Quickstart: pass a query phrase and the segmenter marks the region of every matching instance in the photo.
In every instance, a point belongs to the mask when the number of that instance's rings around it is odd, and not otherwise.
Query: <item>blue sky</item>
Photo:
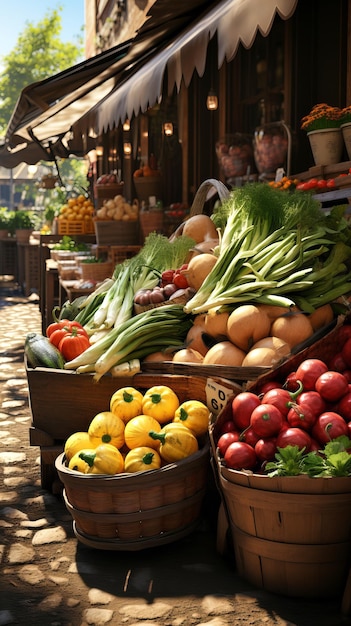
[[[81,28],[84,24],[84,0],[31,0],[16,0],[12,2],[9,0],[0,0],[0,12],[2,25],[0,39],[0,64],[1,66],[3,56],[7,55],[15,47],[18,37],[24,30],[27,22],[38,23],[45,16],[48,11],[62,7],[61,11],[62,29],[60,38],[63,42],[76,41],[75,36],[81,34]]]

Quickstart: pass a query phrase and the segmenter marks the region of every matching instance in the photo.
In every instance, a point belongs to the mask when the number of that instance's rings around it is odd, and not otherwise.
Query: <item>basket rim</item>
[[[132,540],[110,539],[105,539],[86,534],[78,528],[76,521],[74,519],[73,524],[73,530],[76,537],[81,543],[95,549],[123,551],[137,551],[166,544],[172,543],[188,535],[194,531],[199,524],[199,520],[196,520],[189,525],[185,526],[176,531],[171,531],[149,537]]]
[[[106,474],[83,474],[77,471],[69,469],[65,464],[65,452],[61,453],[55,460],[55,466],[63,483],[61,475],[66,477],[71,480],[88,481],[90,486],[94,482],[97,487],[102,480],[106,484],[110,483],[114,484],[118,481],[128,485],[128,489],[133,487],[131,483],[139,480],[143,483],[147,483],[153,481],[156,485],[160,479],[166,479],[173,475],[176,469],[188,472],[192,465],[196,465],[198,461],[205,459],[209,452],[211,446],[207,437],[204,445],[197,451],[184,459],[173,463],[169,463],[158,469],[130,473],[124,472],[117,474],[110,475]]]

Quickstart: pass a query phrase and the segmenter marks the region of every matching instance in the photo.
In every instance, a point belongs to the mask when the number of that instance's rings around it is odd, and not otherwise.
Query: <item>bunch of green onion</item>
[[[229,197],[212,217],[215,223],[224,225],[218,250],[218,260],[195,295],[185,306],[186,313],[199,314],[212,308],[248,302],[266,303],[288,307],[295,304],[309,312],[351,291],[351,273],[347,262],[351,257],[351,235],[342,211],[339,206],[328,216],[322,211],[318,202],[305,192],[284,192],[265,184],[254,183],[232,191]]]

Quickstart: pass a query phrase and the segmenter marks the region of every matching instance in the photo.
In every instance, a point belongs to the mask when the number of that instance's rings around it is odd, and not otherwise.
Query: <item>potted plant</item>
[[[34,221],[33,216],[31,212],[26,210],[15,210],[12,215],[11,222],[11,230],[13,234],[15,234],[16,238],[19,243],[28,243],[30,235],[34,228]]]
[[[349,160],[351,160],[351,105],[346,107],[341,110],[341,129],[345,145]]]
[[[343,137],[341,129],[342,117],[342,110],[338,107],[331,106],[325,103],[321,103],[314,106],[308,115],[304,116],[301,121],[301,129],[306,131],[309,139],[314,160],[316,165],[330,165],[340,162],[343,148]]]
[[[5,207],[0,207],[0,239],[5,239],[9,236],[10,228],[9,230],[10,222],[10,215],[8,211]]]

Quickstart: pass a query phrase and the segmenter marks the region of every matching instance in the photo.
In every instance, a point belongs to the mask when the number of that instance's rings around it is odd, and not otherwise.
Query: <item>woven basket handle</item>
[[[201,184],[196,193],[190,211],[190,217],[194,215],[201,214],[203,210],[205,202],[208,198],[209,192],[213,187],[218,194],[221,201],[227,199],[230,193],[228,189],[221,181],[214,179],[207,179]]]

